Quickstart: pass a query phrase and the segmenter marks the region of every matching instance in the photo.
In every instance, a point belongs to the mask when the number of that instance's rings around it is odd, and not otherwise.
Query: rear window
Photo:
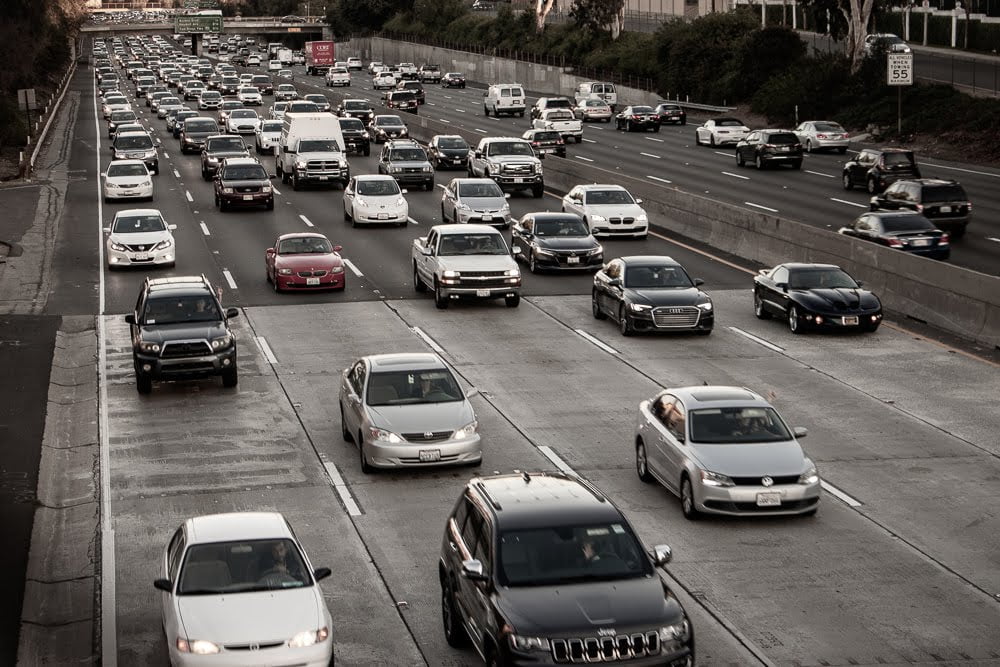
[[[568,109],[572,107],[568,99],[551,99],[546,103],[546,108],[553,109]]]
[[[352,118],[348,119],[341,119],[340,123],[342,130],[348,130],[363,131],[365,126],[359,119]]]
[[[922,194],[924,203],[948,202],[957,201],[968,201],[968,197],[962,186],[958,184],[951,184],[947,185],[924,186]]]
[[[889,152],[883,154],[882,159],[883,164],[888,167],[897,167],[914,166],[914,161],[913,154],[908,152]]]
[[[912,231],[927,231],[935,229],[934,225],[922,215],[902,215],[882,218],[881,222],[883,230],[890,233]]]
[[[799,143],[796,135],[789,133],[782,133],[778,134],[772,134],[767,137],[770,144],[778,144],[782,145]]]

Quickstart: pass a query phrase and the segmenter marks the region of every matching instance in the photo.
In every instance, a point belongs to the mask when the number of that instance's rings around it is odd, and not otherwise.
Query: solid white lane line
[[[174,176],[179,179],[181,178],[180,174],[175,168],[173,171]]]
[[[411,217],[408,217],[407,219],[409,223],[417,225],[419,225],[419,222]]]
[[[610,354],[618,354],[618,351],[592,335],[580,329],[573,329],[576,333],[596,346]]]
[[[282,194],[277,188],[272,185],[272,189],[274,193],[275,194],[280,195]]]
[[[481,132],[479,133],[487,134],[487,131],[479,128],[474,128],[474,131]]]
[[[722,174],[744,180],[750,180],[750,178],[749,177],[724,171],[723,170]]]
[[[866,205],[832,197],[831,196],[830,200],[836,202],[856,207],[861,208],[869,208]]]
[[[201,222],[200,225],[202,231],[205,236],[209,236],[211,235],[209,230],[207,226],[204,222]]]
[[[359,270],[357,266],[353,264],[350,260],[346,258],[342,258],[343,264],[347,266],[357,277],[363,277],[364,274]]]
[[[439,118],[438,120],[445,123],[449,123],[452,122],[448,120],[443,118]]]
[[[640,152],[640,155],[656,159],[661,159],[660,155],[651,154],[643,152]]]
[[[194,200],[190,192],[189,191],[185,191],[185,195],[187,199],[189,202],[193,202]]]
[[[1000,243],[1000,238],[990,237],[986,237],[987,240],[994,242]]]
[[[360,509],[334,463],[324,461],[324,466],[330,477],[334,488],[340,498],[347,512],[351,516],[362,516]]]
[[[278,362],[272,350],[263,336],[255,336],[254,338],[262,354],[270,365],[276,365]]]
[[[308,226],[310,227],[314,227],[313,223],[304,215],[300,214],[299,216],[302,221]]]
[[[672,181],[658,177],[650,175],[647,175],[646,178],[667,184],[671,184],[673,182]]]
[[[712,151],[716,154],[731,158],[734,157],[734,154],[724,152],[720,151]]]
[[[413,332],[427,343],[429,347],[439,354],[444,354],[444,349],[432,338],[421,329],[418,327],[410,327]]]
[[[821,487],[829,493],[842,501],[849,506],[854,507],[858,507],[862,506],[862,503],[825,481],[821,479]]]
[[[168,159],[170,158],[169,153],[165,152],[164,152],[164,158]]]
[[[933,167],[955,171],[996,178],[1000,178],[1000,174],[979,171],[956,167],[954,167],[938,164],[924,162],[923,165]]]
[[[648,140],[660,143],[664,143],[664,140],[662,139],[649,137],[645,137],[646,140]]]
[[[555,465],[558,469],[564,473],[578,477],[579,475],[547,445],[538,446],[539,451]]]
[[[728,329],[757,343],[774,351],[781,353],[785,351],[782,347],[776,345],[768,341],[736,327],[729,326]]]
[[[779,209],[776,209],[762,205],[747,201],[746,200],[745,204],[749,206],[768,211],[768,212],[777,213]]]
[[[589,139],[585,138],[582,138],[583,142],[585,142],[594,144],[598,143],[594,140]]]
[[[804,170],[806,174],[807,173],[811,174],[828,178],[835,178],[835,176],[833,175],[827,174],[825,173],[808,170]]]
[[[228,269],[224,269],[222,272],[230,288],[234,290],[237,289],[237,285],[232,275]]]
[[[577,155],[573,156],[577,159],[592,163],[594,160],[589,158]]]

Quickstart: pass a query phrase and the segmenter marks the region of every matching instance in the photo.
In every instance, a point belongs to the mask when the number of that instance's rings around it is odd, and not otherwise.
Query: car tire
[[[519,293],[514,295],[505,297],[505,303],[506,307],[511,308],[518,308],[520,301],[520,297]]]
[[[636,470],[638,478],[645,483],[652,483],[655,479],[650,473],[648,467],[648,460],[644,443],[640,438],[636,445]]]
[[[813,145],[811,139],[806,139],[805,149],[807,153],[813,153],[814,151]]]
[[[358,435],[357,442],[360,454],[361,470],[363,474],[370,475],[376,472],[376,468],[375,468],[369,464],[364,453],[363,444],[363,440],[360,433]]]
[[[273,197],[267,201],[265,206],[266,210],[271,211],[275,210],[274,209],[274,202]]]
[[[695,507],[695,501],[693,495],[693,487],[689,477],[685,474],[681,479],[680,492],[680,501],[683,517],[691,522],[700,519],[702,515]]]
[[[878,190],[876,181],[873,177],[869,177],[866,182],[866,186],[867,192],[871,195],[876,195]]]
[[[219,208],[220,212],[226,212],[229,210],[229,206],[227,202],[223,199],[220,199],[220,203]]]
[[[849,173],[845,171],[842,175],[842,186],[844,190],[853,190],[853,183]]]
[[[489,117],[490,113],[488,108],[485,104],[483,108],[484,110],[484,115],[488,117]]]
[[[741,151],[737,150],[736,153],[736,163],[738,167],[745,167],[745,160]]]
[[[634,330],[631,322],[627,314],[626,309],[624,304],[622,304],[619,309],[618,320],[619,318],[619,326],[622,336],[628,337],[634,335]]]
[[[802,334],[805,330],[805,326],[800,317],[797,309],[795,306],[791,306],[788,311],[788,322],[790,331],[794,334]]]
[[[202,167],[201,173],[203,180],[206,181],[206,182],[210,180],[210,176],[207,170],[203,168]]]
[[[442,201],[441,208],[441,215],[440,220],[442,224],[447,223],[448,221],[446,217],[444,205]]]
[[[136,373],[136,387],[138,394],[147,395],[152,392],[152,379],[149,374],[138,371]]]
[[[544,193],[544,185],[537,185],[532,187],[532,196],[537,199],[543,197]]]
[[[450,582],[445,574],[441,583],[442,597],[442,619],[445,638],[450,647],[460,648],[466,645],[468,641],[468,636],[457,614],[454,603],[454,593]]]
[[[710,135],[709,145],[714,148],[716,145],[715,136],[714,138],[714,133]]]
[[[603,311],[600,306],[596,290],[592,290],[592,314],[594,318],[598,320],[602,320],[606,319],[607,315]]]
[[[348,211],[346,207],[343,210],[343,219],[345,223],[351,222],[352,221],[352,217],[350,213]]]
[[[352,442],[352,437],[350,431],[348,430],[347,425],[344,414],[343,406],[344,405],[340,404],[340,413],[341,425],[342,439],[346,442]]]
[[[696,130],[695,137],[695,145],[697,146],[701,146],[702,144],[700,138],[700,136]]]
[[[449,301],[448,297],[444,294],[440,285],[437,281],[435,281],[434,292],[434,299],[436,308],[441,309],[447,309],[449,304],[448,301]]]
[[[222,373],[222,383],[224,388],[235,388],[238,384],[238,370],[235,366],[230,369]]]
[[[413,282],[414,288],[417,293],[425,293],[427,290],[427,286],[419,278],[418,272],[415,264],[414,263],[413,272]]]
[[[529,261],[529,269],[530,273],[535,274],[539,273],[539,269],[536,258],[534,253],[531,253],[528,259]]]
[[[771,315],[764,306],[763,301],[760,297],[759,293],[755,289],[753,299],[754,313],[757,319],[770,319]]]
[[[844,154],[846,153],[847,149],[846,147],[841,147],[837,149],[839,154],[843,155]]]
[[[792,163],[792,168],[796,170],[801,170],[802,166],[802,161],[800,160]]]
[[[764,170],[766,165],[764,160],[762,156],[758,154],[755,159],[755,166],[757,170]]]
[[[660,129],[659,125],[657,125],[653,127],[653,131],[654,133],[658,133],[660,130]]]
[[[294,191],[300,191],[301,187],[300,181],[297,173],[293,173],[292,178],[292,187]]]

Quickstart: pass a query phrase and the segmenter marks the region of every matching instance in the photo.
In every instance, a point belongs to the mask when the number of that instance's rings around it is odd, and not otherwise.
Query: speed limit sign
[[[887,83],[891,86],[908,86],[913,84],[913,61],[912,54],[887,54]]]

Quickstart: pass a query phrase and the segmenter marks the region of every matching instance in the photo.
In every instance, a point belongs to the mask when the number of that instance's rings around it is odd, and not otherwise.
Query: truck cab
[[[534,198],[542,198],[544,191],[544,181],[541,161],[536,156],[530,143],[524,139],[513,137],[486,137],[481,140],[474,150],[470,151],[468,172],[470,177],[480,177],[491,178],[505,191],[530,189]]]

